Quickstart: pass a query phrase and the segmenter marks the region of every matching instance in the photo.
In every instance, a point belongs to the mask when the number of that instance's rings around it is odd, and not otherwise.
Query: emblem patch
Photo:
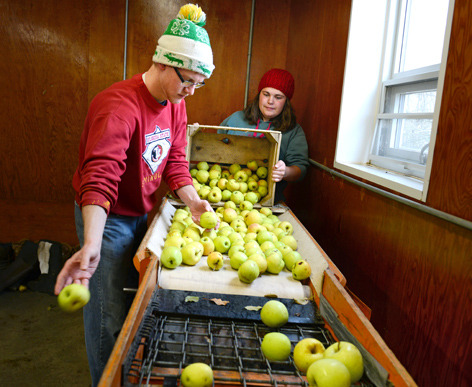
[[[153,175],[157,171],[159,167],[163,160],[167,157],[169,150],[171,146],[170,135],[170,129],[161,130],[159,126],[156,125],[155,132],[145,135],[145,140],[146,148],[142,155],[143,158],[149,167]]]

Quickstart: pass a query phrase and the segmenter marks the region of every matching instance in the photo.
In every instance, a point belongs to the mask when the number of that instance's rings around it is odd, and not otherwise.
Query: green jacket
[[[300,180],[304,178],[309,163],[308,158],[308,147],[305,135],[301,126],[297,124],[294,129],[284,133],[282,133],[282,140],[280,146],[280,150],[279,159],[284,161],[287,166],[292,166],[296,165],[300,168],[301,172]],[[244,111],[238,111],[226,118],[219,126],[223,126],[241,128],[256,129],[256,125],[250,124],[244,119]],[[284,180],[276,184],[275,203],[285,200],[283,192],[288,183]],[[244,132],[227,130],[228,131],[219,130],[218,133],[225,133],[233,135],[243,135]],[[261,121],[257,129],[263,130],[269,128],[269,122]],[[277,129],[270,128],[270,130],[275,130]]]

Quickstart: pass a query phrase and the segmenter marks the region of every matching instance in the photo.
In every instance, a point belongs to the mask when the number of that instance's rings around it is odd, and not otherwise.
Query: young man
[[[137,273],[131,261],[147,229],[147,214],[156,203],[155,192],[163,178],[174,193],[190,208],[194,222],[198,223],[202,212],[213,210],[208,202],[200,199],[193,185],[185,155],[187,118],[184,98],[194,93],[195,89],[202,86],[214,69],[212,52],[207,32],[203,27],[205,15],[198,6],[186,5],[181,10],[177,18],[171,21],[164,35],[160,38],[149,70],[130,79],[116,83],[97,95],[91,103],[80,142],[79,165],[73,178],[73,186],[76,192],[76,226],[81,249],[68,260],[57,278],[55,290],[57,295],[65,285],[78,282],[89,287],[92,298],[84,309],[84,322],[87,354],[92,377],[92,386],[97,385],[125,318],[130,304],[122,289],[126,287],[137,287]]]

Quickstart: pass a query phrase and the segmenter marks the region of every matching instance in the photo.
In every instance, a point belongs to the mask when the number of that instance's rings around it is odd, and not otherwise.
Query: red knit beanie
[[[265,73],[261,79],[259,84],[258,91],[260,92],[263,88],[270,87],[278,90],[284,93],[284,94],[288,99],[292,98],[294,91],[294,79],[292,75],[287,71],[282,69],[278,69],[274,68]]]

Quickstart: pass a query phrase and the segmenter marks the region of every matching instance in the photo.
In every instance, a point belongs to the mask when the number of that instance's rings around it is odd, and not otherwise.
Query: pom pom
[[[206,15],[198,5],[190,4],[190,3],[181,7],[181,8],[177,16],[180,19],[186,19],[191,21],[202,28],[205,25],[206,21]]]

